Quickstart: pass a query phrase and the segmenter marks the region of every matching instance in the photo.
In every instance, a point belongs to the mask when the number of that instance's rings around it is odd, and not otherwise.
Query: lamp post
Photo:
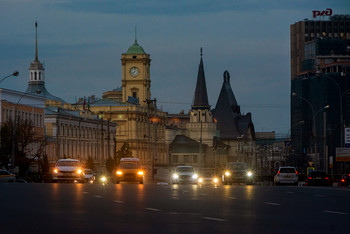
[[[317,114],[324,110],[329,108],[331,106],[327,105],[325,106],[316,112],[315,113],[314,108],[310,101],[309,101],[306,99],[297,95],[296,93],[292,93],[292,97],[294,97],[299,98],[307,103],[310,107],[312,112],[313,130],[314,146],[315,158],[318,163],[319,163],[319,159],[317,149],[317,142],[316,125],[316,118]]]
[[[19,72],[18,71],[14,71],[12,74],[8,75],[0,80],[0,83],[6,79],[13,76],[18,76],[19,74]]]
[[[11,164],[13,172],[15,168],[15,162],[14,164],[15,158],[16,141],[16,137],[17,119],[17,112],[16,114],[17,107],[24,96],[31,93],[25,92],[19,99],[16,104],[13,112],[14,116],[14,120],[12,130],[12,145],[11,160]],[[37,90],[36,93],[39,94],[41,93],[41,90]]]

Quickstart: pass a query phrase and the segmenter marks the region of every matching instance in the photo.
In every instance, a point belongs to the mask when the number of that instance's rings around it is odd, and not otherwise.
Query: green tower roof
[[[127,54],[145,54],[145,52],[143,48],[138,44],[136,40],[135,40],[134,44],[129,47],[126,53]]]

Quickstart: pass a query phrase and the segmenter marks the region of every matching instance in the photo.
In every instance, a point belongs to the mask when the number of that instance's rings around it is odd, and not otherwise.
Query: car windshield
[[[323,177],[327,175],[325,174],[327,173],[318,171],[314,171],[312,172],[311,172],[310,176],[315,177],[321,177],[322,176]]]
[[[295,173],[295,169],[293,168],[280,168],[279,172],[282,173]]]
[[[194,172],[194,169],[191,167],[178,167],[177,169],[176,167],[176,172]]]
[[[77,167],[79,166],[79,162],[77,161],[58,161],[56,165],[57,166],[72,166]]]
[[[84,172],[84,174],[93,174],[92,170],[88,169],[85,169]]]
[[[137,169],[139,168],[138,163],[135,163],[130,162],[126,163],[121,163],[119,166],[120,169]]]
[[[230,164],[227,166],[231,169],[236,170],[245,170],[247,167],[247,165],[243,163],[232,163],[234,164]]]

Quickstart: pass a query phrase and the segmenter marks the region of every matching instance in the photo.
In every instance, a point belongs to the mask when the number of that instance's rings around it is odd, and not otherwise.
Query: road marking
[[[161,210],[154,208],[144,208],[147,210],[153,211],[157,212]]]
[[[202,219],[210,220],[214,221],[223,222],[227,222],[228,220],[216,218],[210,217],[202,217]]]
[[[98,195],[93,196],[97,198],[102,198],[102,196]]]
[[[228,197],[229,199],[236,200],[238,198],[234,197]]]
[[[334,214],[347,215],[348,213],[333,211],[326,210],[322,212]]]
[[[125,202],[116,200],[112,202],[115,202],[113,203],[123,204]]]
[[[269,202],[265,202],[265,204],[270,205],[276,206],[280,206],[281,204]]]

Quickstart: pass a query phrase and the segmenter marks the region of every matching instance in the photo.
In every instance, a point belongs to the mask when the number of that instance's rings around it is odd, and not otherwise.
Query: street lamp
[[[312,104],[311,103],[311,102],[304,98],[299,96],[295,93],[292,93],[292,97],[294,97],[299,98],[307,103],[310,107],[312,112],[313,128],[314,147],[315,157],[316,160],[319,164],[319,159],[317,151],[317,147],[316,126],[316,118],[317,114],[324,110],[329,108],[330,106],[331,105],[327,105],[322,108],[316,112],[315,112]]]
[[[29,92],[25,92],[19,99],[15,106],[15,108],[13,112],[14,114],[14,120],[12,130],[12,145],[11,164],[13,172],[15,168],[15,164],[14,162],[15,160],[16,138],[17,116],[16,110],[18,105],[22,99],[22,98],[28,94],[30,94]],[[41,90],[36,90],[36,93],[39,94],[41,93]]]
[[[13,76],[18,76],[19,74],[19,72],[18,71],[14,71],[13,73],[5,77],[0,80],[0,83],[6,79]]]

